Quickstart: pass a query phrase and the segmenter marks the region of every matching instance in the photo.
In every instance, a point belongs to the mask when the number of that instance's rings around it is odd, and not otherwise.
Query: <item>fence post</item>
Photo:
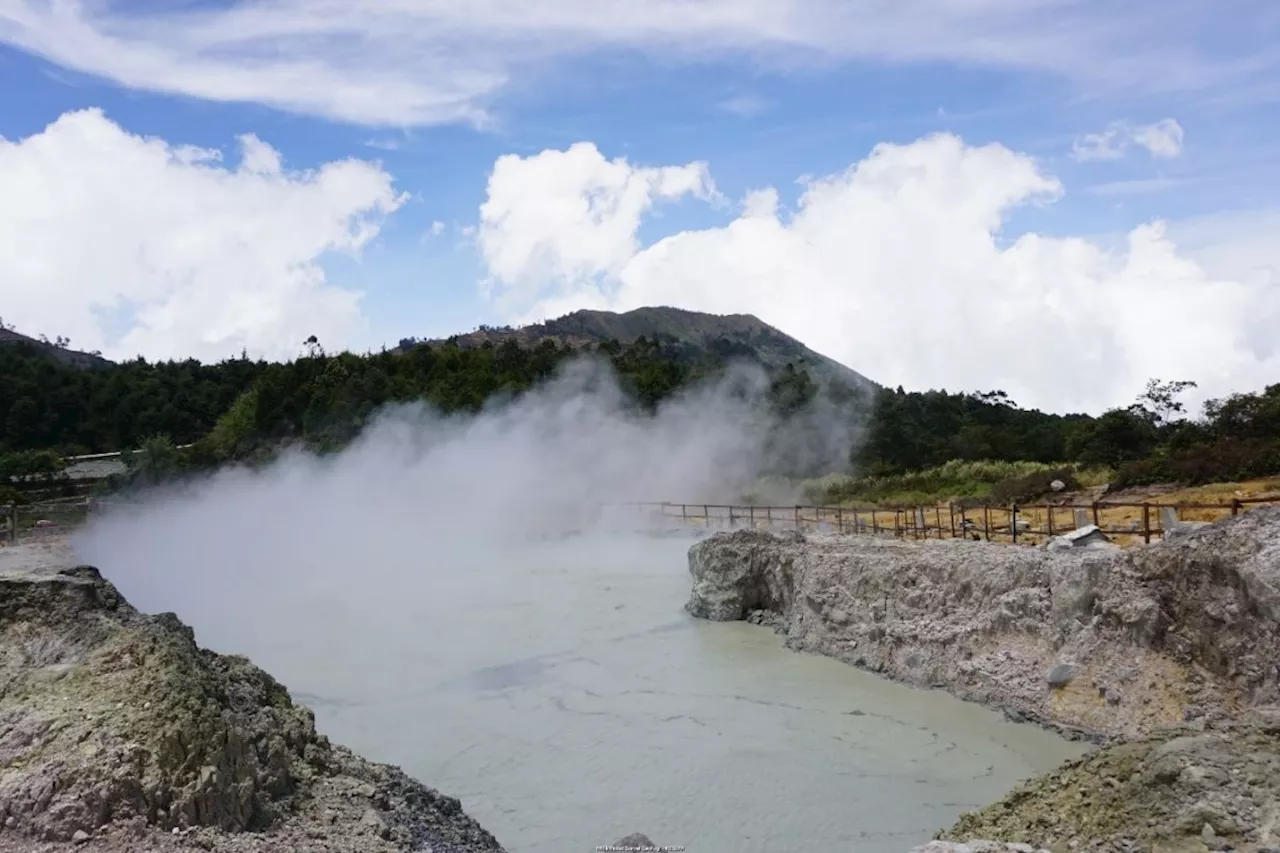
[[[983,533],[986,541],[990,542],[990,525],[989,504],[984,504],[983,511]]]
[[[872,514],[872,523],[873,535],[878,535],[880,531],[878,523],[877,509],[876,511],[873,507]]]
[[[794,519],[795,527],[797,531],[801,530],[800,516],[800,512],[801,508],[798,505],[794,507]]]
[[[953,502],[948,504],[949,511],[951,538],[953,539],[957,538],[956,534],[955,517],[955,507]]]
[[[766,507],[766,516],[767,526],[770,531],[773,529],[772,520],[772,509],[771,505]]]
[[[1098,502],[1095,500],[1092,504],[1092,516],[1094,525],[1101,529],[1100,521],[1099,506]]]
[[[1051,504],[1046,504],[1047,522],[1047,526],[1048,536],[1054,536],[1053,515],[1053,508]]]
[[[837,520],[837,529],[840,534],[844,534],[843,515],[842,507],[838,506],[836,510]]]
[[[1017,525],[1017,520],[1018,508],[1016,504],[1013,504],[1010,513],[1010,523],[1012,542],[1016,545],[1018,532]]]
[[[734,515],[733,511],[734,507],[731,503],[728,508],[728,528],[732,531],[734,524]]]
[[[1143,535],[1145,544],[1150,544],[1151,533],[1150,524],[1150,503],[1144,502],[1142,506],[1143,514]]]
[[[750,505],[749,510],[749,522],[752,530],[756,529],[755,528],[755,522],[754,505]]]
[[[7,521],[6,519],[8,544],[12,546],[17,544],[17,533],[18,529],[17,516],[17,504],[11,501],[7,506]]]
[[[708,530],[711,529],[711,518],[709,512],[709,506],[704,505],[704,513],[705,525]]]
[[[687,506],[682,504],[681,509],[682,523],[687,523]]]
[[[1231,515],[1235,516],[1239,514],[1241,507],[1241,501],[1237,498],[1233,498],[1231,506]]]

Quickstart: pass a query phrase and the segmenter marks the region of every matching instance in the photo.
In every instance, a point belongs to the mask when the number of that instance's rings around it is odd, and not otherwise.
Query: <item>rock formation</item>
[[[1103,749],[1028,782],[996,804],[966,816],[939,837],[953,841],[979,837],[1074,849],[1134,850],[1257,851],[1280,847],[1280,717],[1244,725],[1228,723],[1204,731],[1167,729],[1137,741]]]
[[[1025,784],[997,803],[969,815],[914,853],[1033,853],[1047,851],[1280,853],[1280,508],[1264,508],[1145,547],[1116,553],[1075,548],[1062,552],[960,541],[921,542],[737,532],[694,545],[688,558],[695,585],[687,608],[697,616],[773,624],[794,648],[820,652],[916,685],[937,687],[1005,709],[1006,714],[1110,742],[1107,746]]]
[[[57,561],[13,566],[16,549],[6,549],[7,567],[0,565],[0,850],[31,850],[36,841],[70,843],[80,850],[125,851],[200,849],[237,853],[253,850],[367,851],[428,850],[438,853],[502,851],[497,840],[462,812],[458,801],[417,783],[396,768],[364,761],[316,732],[312,712],[293,703],[284,687],[243,657],[219,655],[197,647],[192,631],[171,614],[147,617],[133,609],[95,569]]]
[[[720,620],[779,621],[791,647],[819,652],[917,686],[938,687],[1082,737],[1133,736],[1195,718],[1228,718],[1244,707],[1266,707],[1280,699],[1280,508],[1261,508],[1167,542],[1120,552],[1057,552],[960,540],[909,542],[873,537],[775,535],[751,531],[723,534],[694,545],[688,553],[694,588],[687,608],[696,616]]]

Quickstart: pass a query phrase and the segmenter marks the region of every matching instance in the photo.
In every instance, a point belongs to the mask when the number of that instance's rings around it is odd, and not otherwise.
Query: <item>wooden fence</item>
[[[84,521],[91,512],[105,508],[113,502],[90,498],[76,497],[67,499],[45,501],[38,503],[19,505],[14,504],[0,505],[0,544],[11,545],[27,539],[38,539]]]
[[[854,534],[891,536],[906,539],[955,538],[1035,544],[1092,524],[1123,544],[1148,543],[1164,534],[1169,520],[1216,521],[1262,504],[1280,504],[1280,497],[1235,499],[1223,503],[1097,502],[1088,504],[1054,503],[1005,507],[964,507],[954,504],[881,509],[807,505],[775,506],[641,502],[610,504],[605,508],[636,512],[645,522],[704,527],[710,529],[789,529]],[[84,520],[92,512],[131,502],[108,499],[76,498],[35,504],[0,506],[0,540],[9,545],[29,536],[40,536]]]
[[[1098,502],[1086,504],[1062,503],[1000,507],[964,507],[954,504],[878,509],[812,505],[772,506],[640,502],[614,505],[631,508],[653,521],[706,527],[710,529],[789,529],[890,536],[907,539],[954,538],[1034,544],[1091,525],[1126,544],[1138,541],[1148,543],[1164,534],[1169,521],[1216,521],[1258,505],[1280,503],[1280,497],[1237,499],[1222,503]]]

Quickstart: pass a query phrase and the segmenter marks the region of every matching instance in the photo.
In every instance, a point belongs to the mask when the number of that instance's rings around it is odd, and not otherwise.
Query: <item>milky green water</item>
[[[697,853],[829,850],[903,853],[954,821],[962,811],[990,803],[1022,780],[1082,753],[1082,747],[945,694],[900,686],[826,658],[790,652],[771,630],[741,623],[716,624],[692,619],[682,610],[691,585],[685,557],[690,541],[635,538],[533,545],[496,560],[478,556],[443,573],[430,554],[377,570],[351,566],[349,578],[292,579],[241,598],[243,620],[235,627],[200,610],[213,587],[172,608],[193,621],[202,643],[248,654],[315,709],[321,730],[370,758],[391,762],[454,797],[513,853],[585,853],[635,831]]]

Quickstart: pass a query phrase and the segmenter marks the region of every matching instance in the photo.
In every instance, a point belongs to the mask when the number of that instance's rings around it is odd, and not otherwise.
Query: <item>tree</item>
[[[1126,462],[1140,459],[1151,453],[1158,443],[1157,426],[1147,418],[1129,409],[1117,409],[1106,412],[1078,434],[1067,450],[1073,458],[1084,464],[1116,467]]]
[[[1179,381],[1163,382],[1154,378],[1148,381],[1145,392],[1128,409],[1134,414],[1146,421],[1154,427],[1161,428],[1169,424],[1185,411],[1184,405],[1177,398],[1187,390],[1197,387],[1197,383],[1193,381]]]
[[[169,437],[165,435],[156,435],[147,439],[138,451],[122,453],[122,458],[129,472],[131,481],[139,484],[150,485],[162,482],[175,476],[181,471],[182,461],[180,452]]]

